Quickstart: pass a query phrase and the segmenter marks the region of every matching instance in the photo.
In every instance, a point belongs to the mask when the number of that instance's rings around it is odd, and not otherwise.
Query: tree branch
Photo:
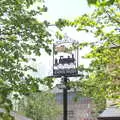
[[[119,24],[120,24],[120,22],[116,19],[112,18],[108,12],[107,10],[106,12],[109,18],[113,20]]]
[[[116,46],[110,47],[110,49],[120,49],[120,45]]]

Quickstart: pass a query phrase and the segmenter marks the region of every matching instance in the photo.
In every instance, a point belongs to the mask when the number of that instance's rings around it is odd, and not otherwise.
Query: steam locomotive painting
[[[74,55],[73,53],[71,58],[69,55],[67,58],[65,58],[62,56],[60,56],[59,61],[56,57],[55,60],[55,66],[59,65],[59,64],[63,65],[66,64],[70,64],[68,65],[72,64],[70,63],[75,64],[75,60]]]

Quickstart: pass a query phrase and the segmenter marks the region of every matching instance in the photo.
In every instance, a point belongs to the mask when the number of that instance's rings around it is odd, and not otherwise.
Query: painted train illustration
[[[56,66],[61,64],[62,65],[66,64],[70,65],[71,63],[74,64],[75,64],[75,60],[74,55],[73,53],[71,58],[69,55],[67,58],[65,58],[62,56],[60,56],[59,61],[56,57],[55,60],[55,64],[54,65]]]

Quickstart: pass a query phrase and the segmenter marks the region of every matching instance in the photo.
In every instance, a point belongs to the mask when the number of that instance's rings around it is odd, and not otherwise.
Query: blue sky
[[[87,4],[86,0],[45,0],[45,4],[48,8],[48,12],[43,14],[43,17],[38,16],[37,20],[42,20],[43,18],[48,20],[49,21],[53,22],[60,18],[72,19],[72,20],[76,18],[76,17],[86,13],[91,13],[94,9],[95,8],[90,8]],[[47,54],[43,52],[42,56],[41,56],[38,58],[36,63],[31,63],[35,65],[33,66],[38,69],[38,73],[34,73],[33,75],[42,77],[46,76],[51,75],[52,69],[52,56],[48,56]],[[77,32],[75,29],[71,28],[65,28],[63,32],[65,33],[72,38],[79,41],[79,42],[90,41],[94,40],[95,39],[93,35],[83,32]],[[84,55],[89,52],[89,48],[86,48],[81,51],[79,57],[83,56]],[[84,64],[84,65],[88,66],[89,62],[88,60],[82,59],[80,57],[80,64]],[[56,31],[56,28],[54,27],[52,27],[48,29],[53,32]],[[38,3],[37,4],[38,6]]]

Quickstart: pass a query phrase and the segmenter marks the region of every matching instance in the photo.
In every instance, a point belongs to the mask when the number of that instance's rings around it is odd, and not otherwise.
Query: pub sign
[[[64,39],[65,40],[60,40],[55,42],[53,45],[53,76],[57,76],[59,77],[64,76],[73,77],[77,75],[78,73],[77,66],[78,68],[78,51],[77,47],[76,50],[73,46],[78,43],[74,40],[73,40],[66,35]]]

